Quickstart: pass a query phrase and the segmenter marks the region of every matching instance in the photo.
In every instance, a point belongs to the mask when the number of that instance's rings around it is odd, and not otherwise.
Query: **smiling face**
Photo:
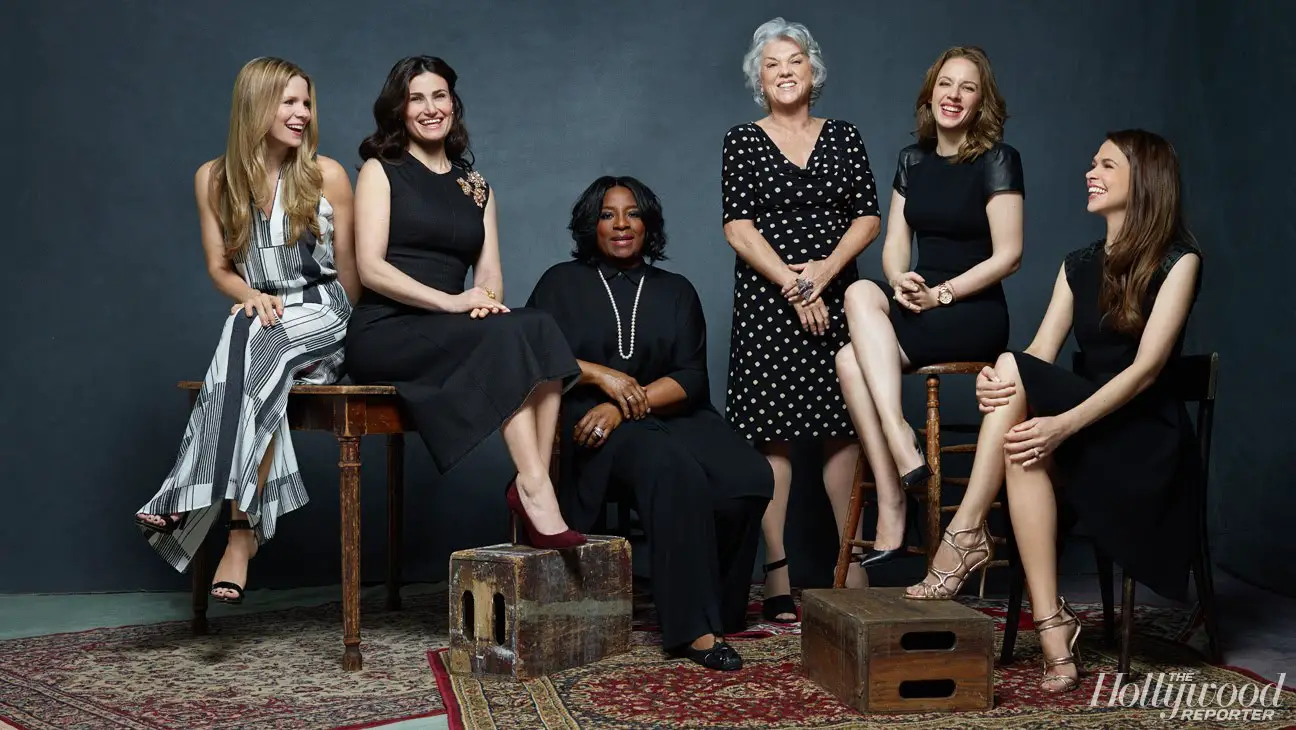
[[[405,109],[405,123],[407,133],[412,141],[429,144],[442,143],[454,124],[454,109],[453,96],[445,79],[437,74],[427,72],[410,79]]]
[[[618,265],[630,265],[638,262],[642,257],[646,228],[640,213],[638,204],[632,191],[625,187],[616,186],[609,189],[604,196],[597,224],[597,245],[603,256]]]
[[[956,57],[950,59],[943,64],[937,76],[930,99],[930,110],[938,126],[948,130],[955,130],[965,127],[975,116],[983,98],[982,83],[977,65],[966,58]]]
[[[812,88],[813,72],[809,56],[793,41],[780,38],[766,44],[761,63],[761,83],[767,103],[772,106],[790,107],[808,102]]]
[[[271,126],[266,136],[273,142],[288,148],[296,148],[301,146],[304,134],[312,116],[309,85],[306,80],[299,76],[292,76],[284,88]]]
[[[1089,212],[1102,215],[1122,211],[1127,207],[1130,193],[1131,169],[1130,161],[1117,145],[1110,140],[1106,140],[1098,150],[1085,177],[1088,196],[1087,208]]]

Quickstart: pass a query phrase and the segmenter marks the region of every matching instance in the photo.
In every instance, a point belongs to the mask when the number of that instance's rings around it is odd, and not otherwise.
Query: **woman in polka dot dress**
[[[768,621],[795,622],[796,616],[786,569],[783,533],[791,476],[790,443],[801,439],[825,444],[824,480],[841,532],[858,452],[855,432],[842,397],[834,367],[835,353],[849,342],[842,304],[846,288],[858,279],[855,258],[878,235],[880,224],[875,183],[859,131],[849,122],[811,117],[810,106],[820,95],[826,72],[818,46],[805,26],[776,18],[757,28],[743,66],[757,102],[770,113],[764,119],[732,127],[724,138],[722,170],[724,236],[736,252],[734,299],[726,412],[732,427],[762,448],[775,474],[775,494],[762,522],[767,554],[764,616]],[[847,585],[861,585],[856,565]]]

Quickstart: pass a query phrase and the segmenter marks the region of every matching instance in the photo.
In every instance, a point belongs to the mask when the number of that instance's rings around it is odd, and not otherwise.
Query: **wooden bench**
[[[404,432],[411,430],[402,414],[395,388],[390,386],[322,385],[295,385],[290,391],[287,408],[290,429],[302,431],[326,431],[334,434],[338,441],[341,526],[341,576],[343,611],[343,644],[342,667],[348,671],[360,670],[363,663],[360,647],[360,438],[367,435],[387,435],[388,543],[387,608],[396,611],[400,606],[400,591],[404,448]],[[197,553],[192,564],[193,632],[201,635],[207,631],[206,613],[211,579],[205,545]],[[196,381],[182,381],[178,387],[189,392],[191,408],[203,384]]]

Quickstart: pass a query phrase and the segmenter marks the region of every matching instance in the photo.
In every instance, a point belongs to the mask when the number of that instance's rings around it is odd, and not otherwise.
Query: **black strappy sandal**
[[[242,604],[244,596],[244,587],[229,581],[220,581],[210,585],[209,596],[219,602],[234,605]],[[250,523],[246,519],[242,520],[231,520],[228,524],[228,530],[252,530]],[[216,589],[224,589],[234,591],[237,595],[231,598],[213,593]]]
[[[799,622],[800,618],[794,600],[790,594],[776,596],[764,598],[762,602],[762,616],[765,620],[781,624],[794,624]],[[765,574],[789,565],[786,557],[777,561],[765,564],[763,568]],[[782,614],[792,614],[796,617],[790,620],[776,618]]]
[[[135,521],[138,526],[150,531],[165,535],[171,534],[185,525],[189,513],[185,512],[177,519],[170,514],[164,514],[150,515],[163,519],[165,525],[158,525],[147,521],[143,519],[137,514]]]

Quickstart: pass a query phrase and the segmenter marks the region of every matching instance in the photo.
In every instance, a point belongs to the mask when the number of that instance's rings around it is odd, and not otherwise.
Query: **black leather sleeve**
[[[910,169],[922,159],[923,151],[916,144],[903,148],[899,155],[893,185],[894,190],[907,198],[907,192]]]
[[[988,198],[999,192],[1014,191],[1025,195],[1024,177],[1020,155],[1012,146],[1000,143],[987,152],[984,159],[985,185],[985,197]]]

